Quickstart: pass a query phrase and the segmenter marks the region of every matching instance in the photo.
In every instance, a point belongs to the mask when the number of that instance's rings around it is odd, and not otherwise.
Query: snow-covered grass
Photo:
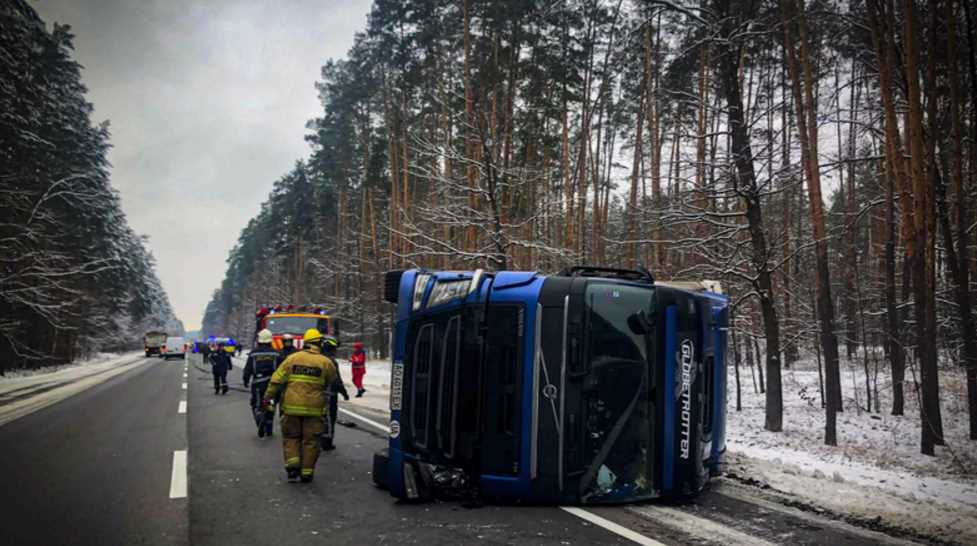
[[[0,376],[0,383],[5,380],[49,374],[83,367],[96,366],[121,357],[122,356],[128,357],[137,353],[95,353],[82,359],[79,359],[67,364],[48,366],[32,369],[5,370],[4,375]]]
[[[728,471],[742,479],[756,480],[798,498],[802,502],[861,519],[879,521],[889,526],[906,528],[954,542],[977,542],[977,459],[973,452],[977,443],[969,441],[964,374],[958,369],[941,372],[941,403],[946,446],[938,447],[936,457],[925,456],[919,453],[920,413],[911,370],[907,370],[905,416],[891,416],[892,389],[885,370],[879,376],[879,413],[865,411],[865,377],[860,363],[842,362],[842,383],[845,411],[838,415],[838,447],[824,445],[824,411],[821,407],[817,366],[808,359],[783,372],[784,417],[782,433],[764,431],[764,394],[755,392],[749,368],[741,367],[742,411],[735,411],[735,380],[731,369],[729,379],[727,422]]]

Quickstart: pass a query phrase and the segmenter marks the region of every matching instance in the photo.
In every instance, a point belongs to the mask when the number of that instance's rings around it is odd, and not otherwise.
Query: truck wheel
[[[384,489],[388,489],[387,478],[388,480],[388,471],[389,453],[388,449],[382,449],[382,450],[374,453],[373,460],[373,467],[372,474],[373,480],[377,487]]]

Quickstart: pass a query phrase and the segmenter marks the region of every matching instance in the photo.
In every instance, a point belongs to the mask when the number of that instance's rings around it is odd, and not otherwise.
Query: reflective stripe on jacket
[[[328,414],[326,391],[327,386],[334,382],[338,376],[337,368],[334,362],[322,354],[318,347],[310,346],[289,356],[272,375],[265,398],[272,399],[283,389],[281,410],[285,415],[302,416],[323,416]]]
[[[266,382],[276,370],[278,361],[278,353],[269,346],[259,344],[257,348],[250,353],[246,362],[243,374],[243,380],[246,386],[253,377],[255,383]]]

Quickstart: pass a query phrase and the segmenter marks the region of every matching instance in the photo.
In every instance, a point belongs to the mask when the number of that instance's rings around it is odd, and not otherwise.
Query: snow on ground
[[[806,360],[783,372],[784,416],[783,433],[764,431],[764,395],[754,391],[750,368],[741,367],[742,411],[736,412],[735,376],[730,371],[727,413],[727,471],[737,478],[756,481],[797,498],[798,502],[814,505],[847,517],[876,522],[896,528],[906,528],[954,542],[977,543],[977,459],[973,453],[975,445],[967,437],[965,377],[958,369],[941,372],[942,407],[946,447],[938,447],[935,458],[919,454],[920,419],[918,402],[912,387],[912,372],[907,370],[905,416],[891,416],[891,385],[879,375],[879,413],[865,412],[865,377],[860,363],[841,362],[845,412],[838,416],[838,447],[823,445],[824,412],[821,408],[816,364]]]
[[[64,366],[35,370],[27,374],[10,375],[0,379],[0,425],[57,402],[137,366],[148,363],[140,351],[121,354],[103,354],[94,358]]]
[[[355,397],[355,388],[352,382],[352,374],[349,360],[339,359],[340,372],[351,397],[349,402],[341,401],[340,403],[351,409],[347,404],[381,415],[389,419],[389,397],[391,370],[389,360],[368,360],[366,365],[367,371],[363,382],[366,393],[360,398]]]
[[[81,377],[129,362],[143,352],[137,351],[128,353],[96,353],[84,359],[77,360],[69,364],[45,367],[29,370],[12,370],[6,371],[4,376],[0,376],[0,393],[13,389],[33,384],[39,381],[62,381]]]

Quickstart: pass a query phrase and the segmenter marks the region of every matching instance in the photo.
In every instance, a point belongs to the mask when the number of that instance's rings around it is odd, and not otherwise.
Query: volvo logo
[[[547,399],[554,400],[556,399],[558,392],[557,388],[552,384],[547,384],[542,388],[542,393]]]

